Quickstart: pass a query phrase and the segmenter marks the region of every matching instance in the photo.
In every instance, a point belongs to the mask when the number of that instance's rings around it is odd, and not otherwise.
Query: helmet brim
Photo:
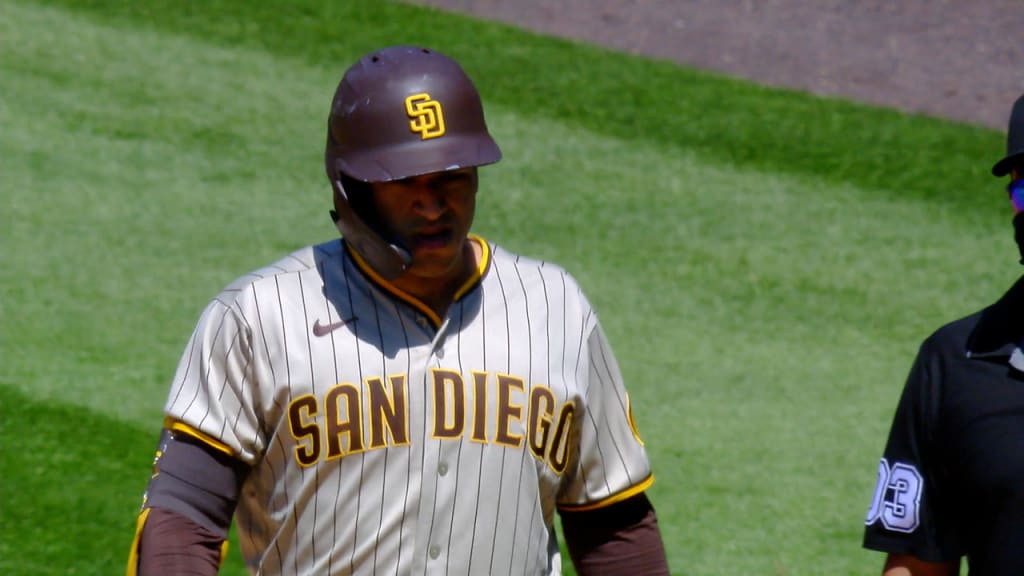
[[[387,182],[431,173],[492,164],[498,162],[502,156],[500,149],[494,140],[487,135],[450,135],[430,141],[405,143],[385,148],[349,151],[344,157],[335,156],[336,169],[354,179],[365,182]]]

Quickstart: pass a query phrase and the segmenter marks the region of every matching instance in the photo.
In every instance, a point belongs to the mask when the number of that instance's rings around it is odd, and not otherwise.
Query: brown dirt
[[[1024,90],[1024,0],[408,0],[415,3],[508,23],[536,32],[599,44],[623,51],[716,71],[770,85],[783,86],[1005,130],[1010,105]]]

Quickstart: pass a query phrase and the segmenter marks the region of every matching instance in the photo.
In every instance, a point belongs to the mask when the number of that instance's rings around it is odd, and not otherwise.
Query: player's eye
[[[435,185],[440,188],[451,188],[464,186],[469,184],[472,179],[472,174],[468,171],[459,171],[446,173],[439,182]]]

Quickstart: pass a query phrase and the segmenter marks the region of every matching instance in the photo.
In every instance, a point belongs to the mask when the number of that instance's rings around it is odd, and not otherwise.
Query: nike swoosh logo
[[[350,318],[341,320],[325,325],[320,323],[319,319],[315,320],[312,330],[313,334],[318,337],[322,337],[343,326],[357,319],[358,317],[354,316]]]

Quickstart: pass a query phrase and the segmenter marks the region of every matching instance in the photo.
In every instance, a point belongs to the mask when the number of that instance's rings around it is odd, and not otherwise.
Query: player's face
[[[413,263],[408,273],[416,276],[435,279],[455,277],[463,272],[465,241],[473,221],[478,180],[476,168],[462,169],[432,173],[391,182],[376,183],[372,185],[374,207],[381,222],[411,253]]]

